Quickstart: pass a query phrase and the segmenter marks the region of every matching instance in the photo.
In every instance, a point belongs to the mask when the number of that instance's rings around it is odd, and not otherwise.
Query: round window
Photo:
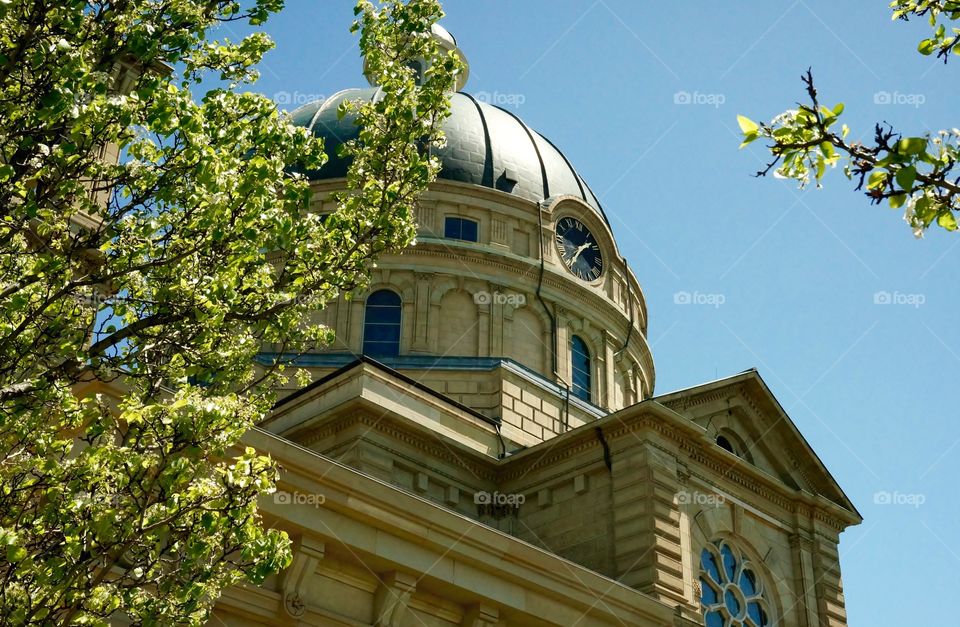
[[[739,551],[726,542],[717,541],[704,548],[701,554],[701,602],[705,618],[705,627],[768,627],[770,623],[768,605],[764,597],[764,591],[760,580],[747,558]]]

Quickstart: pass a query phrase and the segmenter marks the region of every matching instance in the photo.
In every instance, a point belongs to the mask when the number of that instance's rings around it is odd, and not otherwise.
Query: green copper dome
[[[443,164],[439,178],[490,188],[536,202],[563,195],[571,195],[582,199],[607,221],[600,203],[566,158],[549,140],[530,128],[514,114],[499,107],[482,102],[467,93],[459,92],[451,94],[451,114],[443,126],[448,145],[436,151]],[[303,105],[290,114],[294,123],[311,129],[315,135],[324,138],[329,160],[320,170],[308,173],[312,180],[336,179],[346,176],[348,161],[336,155],[336,146],[357,136],[357,128],[351,115],[338,120],[337,108],[345,100],[367,100],[377,97],[378,88],[346,89],[328,99]]]

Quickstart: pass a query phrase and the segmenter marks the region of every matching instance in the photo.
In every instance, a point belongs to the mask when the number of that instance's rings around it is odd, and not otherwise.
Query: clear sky
[[[960,258],[960,236],[933,230],[917,242],[897,211],[870,205],[837,170],[822,189],[798,190],[794,182],[751,178],[767,156],[758,144],[740,152],[735,114],[768,120],[804,96],[799,74],[811,65],[824,103],[846,102],[844,120],[868,140],[875,121],[886,120],[907,134],[960,126],[960,57],[945,66],[914,51],[926,31],[924,23],[892,23],[885,2],[806,0],[778,2],[505,1],[447,0],[445,26],[457,37],[472,66],[467,91],[510,109],[560,147],[600,198],[622,249],[643,286],[649,307],[649,336],[657,368],[657,394],[757,368],[866,520],[842,535],[841,556],[850,624],[856,626],[945,625],[954,623],[960,547],[955,541],[960,515],[955,479],[960,469],[960,426],[955,397],[960,356],[959,296],[953,274]],[[353,2],[289,0],[287,9],[267,26],[278,46],[266,59],[259,88],[289,108],[347,87],[364,86],[355,38],[348,33]],[[702,304],[677,304],[680,291]]]

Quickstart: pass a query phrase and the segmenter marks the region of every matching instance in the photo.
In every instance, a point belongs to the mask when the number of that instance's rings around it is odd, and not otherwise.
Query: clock
[[[603,260],[600,248],[595,237],[580,220],[569,216],[561,218],[557,223],[555,238],[561,259],[570,272],[582,280],[587,281],[593,281],[599,278],[603,270]]]

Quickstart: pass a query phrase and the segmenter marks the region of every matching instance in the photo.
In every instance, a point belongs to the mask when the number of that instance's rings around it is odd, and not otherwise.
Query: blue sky
[[[445,25],[458,39],[472,66],[467,90],[512,110],[560,147],[600,197],[620,245],[643,286],[649,307],[649,335],[657,368],[658,394],[756,367],[866,519],[842,536],[841,555],[851,625],[944,625],[952,614],[960,552],[954,538],[960,513],[954,478],[960,470],[960,425],[953,396],[960,355],[959,297],[952,274],[960,258],[959,236],[933,230],[917,242],[897,211],[870,205],[837,170],[822,190],[800,190],[790,181],[751,178],[767,156],[759,144],[740,151],[735,114],[768,120],[804,97],[800,74],[811,65],[824,103],[845,102],[844,121],[867,140],[876,121],[886,121],[909,135],[960,125],[959,58],[946,66],[914,52],[926,25],[891,22],[885,3],[810,1],[740,3],[530,0],[524,2],[447,0]],[[278,46],[266,59],[258,89],[290,107],[364,83],[355,38],[348,33],[353,3],[295,0],[267,26]],[[875,503],[877,493],[900,494],[900,504]],[[675,303],[679,292],[689,292],[706,305]]]

